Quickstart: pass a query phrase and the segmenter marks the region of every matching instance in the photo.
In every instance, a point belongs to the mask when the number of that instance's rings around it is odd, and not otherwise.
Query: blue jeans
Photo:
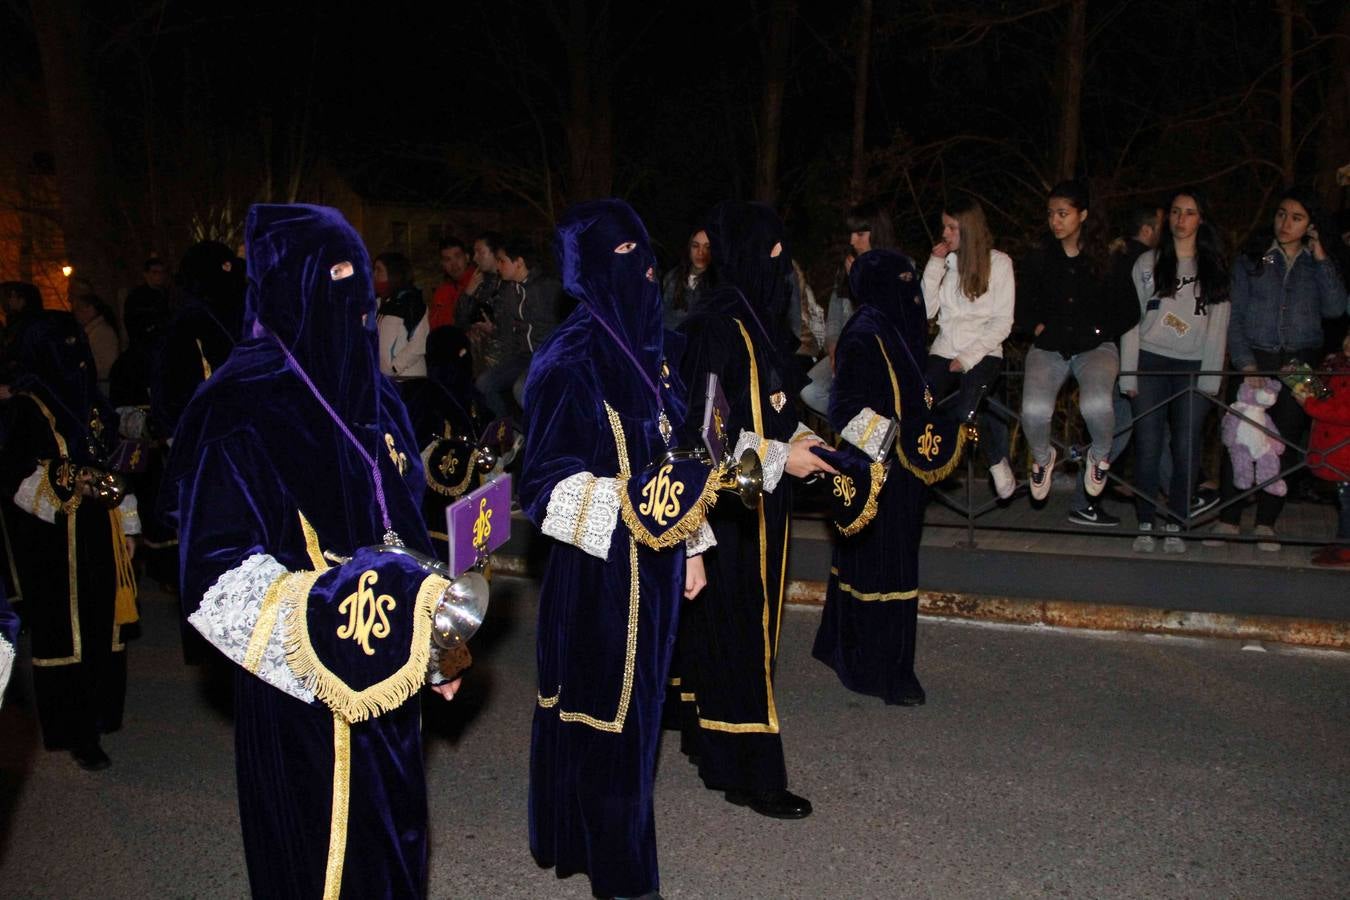
[[[1096,460],[1111,459],[1114,427],[1114,407],[1112,399],[1119,370],[1119,354],[1113,342],[1105,342],[1095,348],[1066,358],[1059,353],[1032,347],[1026,355],[1021,417],[1022,424],[1033,462],[1042,466],[1050,463],[1050,430],[1059,391],[1071,372],[1079,386],[1079,409],[1087,426],[1091,441],[1090,451]]]
[[[1114,433],[1108,458],[1115,464],[1122,456],[1131,439],[1133,409],[1130,399],[1117,392],[1113,392]],[[1084,485],[1084,477],[1086,465],[1075,482],[1075,494],[1071,506],[1071,510],[1078,511],[1085,510],[1090,504],[1091,500],[1087,495]],[[1170,462],[1161,473],[1162,478],[1170,478]],[[1165,458],[1161,462],[1168,462]]]
[[[481,373],[475,382],[475,386],[484,399],[494,419],[509,417],[513,415],[513,403],[516,383],[528,371],[530,359],[528,355],[517,354],[503,360]]]
[[[1189,498],[1193,496],[1198,479],[1203,424],[1212,404],[1204,395],[1186,391],[1196,380],[1184,373],[1201,371],[1201,361],[1172,359],[1141,350],[1137,367],[1139,372],[1137,396],[1133,399],[1136,458],[1136,511],[1139,524],[1152,524],[1155,517],[1155,505],[1160,483],[1160,465],[1163,449],[1165,428],[1170,429],[1170,446],[1172,465],[1171,481],[1168,493],[1168,509],[1174,520],[1184,521],[1188,516]],[[1157,371],[1173,372],[1178,374],[1142,374]]]

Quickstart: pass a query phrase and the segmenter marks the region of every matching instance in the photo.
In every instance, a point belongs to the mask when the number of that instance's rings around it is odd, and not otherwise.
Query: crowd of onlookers
[[[1346,246],[1342,233],[1307,192],[1291,188],[1277,202],[1272,223],[1238,254],[1226,252],[1202,192],[1191,187],[1174,193],[1163,207],[1144,203],[1129,211],[1115,240],[1082,182],[1058,184],[1047,197],[1044,238],[1016,260],[1000,250],[978,201],[955,196],[934,224],[942,234],[922,267],[922,294],[934,332],[923,372],[938,406],[975,426],[995,495],[1004,504],[1025,489],[1037,505],[1047,498],[1056,473],[1075,472],[1069,521],[1094,528],[1120,525],[1103,498],[1132,494],[1138,528],[1136,551],[1185,552],[1182,533],[1218,506],[1208,539],[1239,536],[1244,507],[1254,504],[1257,547],[1278,551],[1277,524],[1286,496],[1313,497],[1320,482],[1332,483],[1342,509],[1337,539],[1350,537],[1346,427],[1342,381],[1322,378],[1321,397],[1279,374],[1295,364],[1321,371],[1345,368],[1350,350],[1339,343],[1346,326]],[[544,250],[529,240],[486,231],[467,242],[448,237],[438,246],[442,279],[429,294],[415,283],[413,262],[402,252],[382,253],[374,261],[379,359],[383,373],[401,382],[430,378],[475,401],[482,422],[516,415],[532,354],[571,308]],[[191,253],[176,276],[158,256],[145,260],[142,283],[126,292],[119,315],[79,276],[69,278],[69,309],[89,340],[99,388],[117,407],[149,406],[157,384],[173,393],[174,353],[208,372],[237,340],[244,281],[236,271],[227,301],[197,302],[227,292],[192,275]],[[789,329],[797,346],[788,348],[809,379],[799,401],[823,421],[828,409],[835,343],[852,310],[846,274],[854,258],[872,249],[897,248],[894,226],[883,206],[868,203],[848,211],[843,261],[827,289],[816,292],[795,260],[790,271]],[[675,328],[718,280],[706,233],[696,228],[662,281],[665,325]],[[7,349],[43,303],[34,285],[10,281],[1,285]],[[1295,447],[1309,447],[1308,465],[1285,479],[1265,477],[1272,451],[1285,471],[1302,458]],[[1226,412],[1207,397],[1240,406],[1228,418],[1249,428],[1216,427]],[[1350,552],[1332,547],[1316,556],[1323,563],[1344,564]],[[166,439],[174,425],[172,411],[150,417]],[[206,327],[174,328],[187,307]],[[1261,466],[1251,454],[1264,436],[1269,438]],[[1240,448],[1214,448],[1226,434]],[[1077,392],[1061,390],[1071,376]]]

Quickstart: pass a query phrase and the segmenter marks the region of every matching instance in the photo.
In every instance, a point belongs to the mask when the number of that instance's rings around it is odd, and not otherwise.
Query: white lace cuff
[[[581,472],[563,479],[555,486],[549,500],[547,513],[541,528],[544,534],[577,547],[587,553],[603,560],[607,558],[612,536],[618,519],[620,483],[616,478],[598,477],[588,472]]]
[[[686,556],[691,557],[699,555],[716,546],[717,542],[713,530],[705,519],[695,533],[686,539]]]
[[[239,566],[224,573],[206,592],[198,609],[189,616],[189,621],[208,641],[232,660],[283,692],[305,702],[314,701],[313,692],[305,687],[288,666],[283,642],[285,617],[281,608],[281,590],[271,590],[289,571],[269,554],[254,554]]]
[[[440,662],[441,650],[439,646],[433,641],[431,645],[430,653],[428,659],[426,684],[433,686],[438,686],[451,681],[440,671]]]
[[[4,694],[12,672],[15,655],[15,648],[4,637],[0,635],[0,706],[3,705]]]
[[[803,439],[822,440],[810,427],[800,421],[789,443],[795,443]]]
[[[119,418],[119,436],[131,440],[139,440],[146,437],[147,429],[147,413],[145,409],[134,406],[122,406],[116,408]]]
[[[842,439],[854,445],[874,461],[882,461],[882,443],[887,431],[887,419],[865,406],[845,427],[841,433]]]
[[[135,494],[128,494],[123,499],[118,508],[121,518],[123,535],[139,535],[142,531],[142,525],[138,510],[138,502]]]
[[[736,462],[747,449],[754,449],[760,457],[763,471],[763,491],[771,494],[781,479],[785,468],[790,448],[789,444],[765,438],[755,432],[746,429],[741,432],[734,450],[731,462]]]
[[[21,483],[13,498],[17,507],[34,515],[48,523],[54,523],[59,508],[50,492],[42,490],[47,476],[47,466],[40,463],[36,470]]]

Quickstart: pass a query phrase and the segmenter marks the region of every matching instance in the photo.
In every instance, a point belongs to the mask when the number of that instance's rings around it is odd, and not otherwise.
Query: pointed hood
[[[269,332],[285,345],[327,401],[346,419],[371,418],[379,376],[375,332],[375,299],[369,258],[360,237],[338,212],[328,207],[297,205],[254,205],[249,212],[245,229],[248,260],[248,283],[244,319],[245,334],[258,338]]]
[[[586,307],[587,311],[631,353],[650,379],[658,378],[663,352],[663,324],[660,291],[656,278],[656,260],[645,225],[632,208],[623,200],[612,199],[581,203],[567,210],[557,226],[557,246],[564,289]]]
[[[97,389],[95,364],[84,330],[69,312],[41,311],[34,315],[23,330],[11,352],[14,375],[10,385],[12,391],[29,393],[39,398],[54,416],[58,428],[65,439],[70,458],[78,463],[99,466],[104,464],[116,436],[116,418],[109,403]]]

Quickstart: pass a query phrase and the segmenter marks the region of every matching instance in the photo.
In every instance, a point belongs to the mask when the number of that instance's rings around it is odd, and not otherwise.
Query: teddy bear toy
[[[1255,423],[1278,435],[1278,431],[1267,411],[1276,401],[1281,385],[1278,380],[1266,378],[1260,387],[1255,387],[1245,381],[1240,385],[1236,400],[1222,422],[1222,441],[1227,448],[1232,462],[1235,488],[1245,490],[1278,474],[1280,470],[1280,456],[1286,447],[1282,441],[1261,430]],[[1285,496],[1288,488],[1283,478],[1265,485],[1264,490],[1275,496]]]

